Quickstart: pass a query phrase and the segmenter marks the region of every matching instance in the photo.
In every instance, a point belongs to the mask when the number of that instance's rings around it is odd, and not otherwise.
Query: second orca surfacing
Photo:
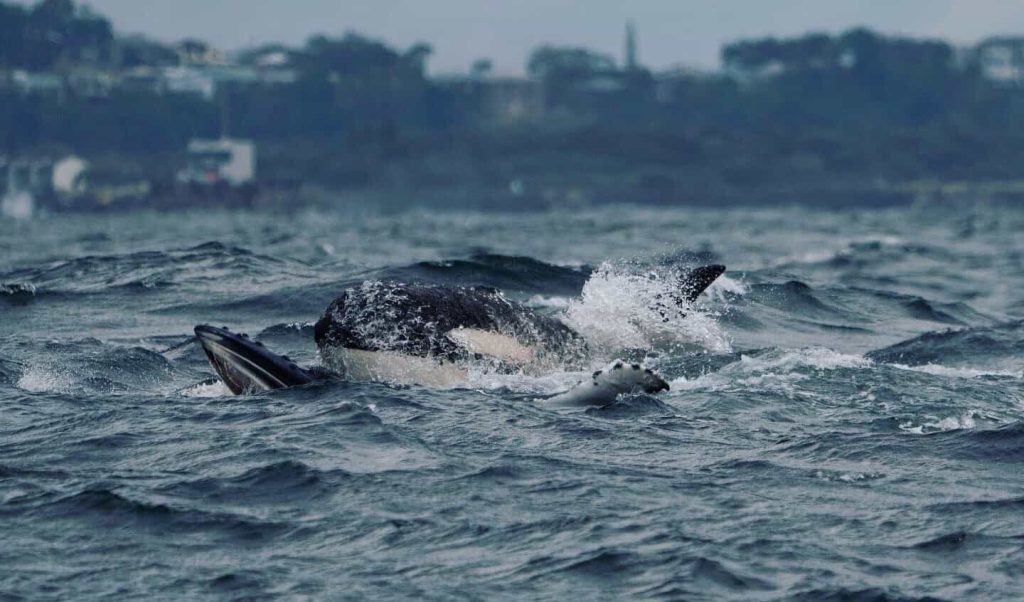
[[[206,325],[197,326],[194,333],[218,376],[233,393],[240,394],[297,386],[328,378],[441,387],[451,387],[467,382],[471,365],[503,373],[524,372],[537,373],[558,368],[581,369],[590,355],[585,338],[565,324],[504,297],[499,290],[487,287],[460,287],[392,282],[369,281],[344,291],[327,309],[314,328],[315,339],[324,367],[303,368],[244,335]],[[549,399],[560,405],[602,405],[612,402],[619,394],[637,391],[655,393],[668,389],[668,383],[648,368],[616,361],[573,389]],[[660,312],[692,302],[726,270],[722,265],[706,265],[693,270],[680,277],[677,292],[653,309]]]

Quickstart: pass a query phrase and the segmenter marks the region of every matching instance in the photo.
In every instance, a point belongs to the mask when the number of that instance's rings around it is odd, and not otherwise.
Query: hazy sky
[[[464,71],[475,58],[492,58],[499,74],[521,73],[529,50],[543,43],[583,45],[621,56],[625,20],[632,18],[636,24],[641,62],[654,69],[676,64],[705,67],[716,67],[721,43],[741,37],[803,33],[809,30],[838,31],[858,24],[888,32],[941,37],[957,42],[971,42],[994,33],[1024,33],[1024,0],[491,0],[89,0],[89,4],[112,19],[118,31],[148,34],[168,41],[196,35],[228,50],[266,41],[299,43],[313,33],[339,34],[352,29],[402,48],[421,40],[433,45],[435,52],[429,64],[433,73]]]

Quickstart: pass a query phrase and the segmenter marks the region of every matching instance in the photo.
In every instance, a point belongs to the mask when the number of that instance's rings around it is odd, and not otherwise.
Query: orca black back
[[[371,281],[345,291],[332,302],[315,326],[315,340],[321,350],[338,347],[368,351],[396,351],[412,355],[433,357],[453,361],[466,360],[467,350],[447,335],[460,328],[488,331],[512,337],[523,344],[536,347],[540,353],[557,353],[565,357],[586,356],[586,343],[581,336],[561,322],[508,299],[495,289],[488,287],[462,287]]]

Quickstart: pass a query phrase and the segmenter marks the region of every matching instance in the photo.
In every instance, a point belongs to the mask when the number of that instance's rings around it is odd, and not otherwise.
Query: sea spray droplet
[[[579,298],[570,301],[565,315],[568,324],[583,335],[596,352],[610,354],[622,349],[644,349],[671,348],[681,345],[695,345],[714,352],[723,353],[732,350],[728,338],[713,316],[695,306],[678,307],[664,301],[677,295],[675,278],[651,278],[649,274],[637,274],[607,262],[597,269],[585,284]]]

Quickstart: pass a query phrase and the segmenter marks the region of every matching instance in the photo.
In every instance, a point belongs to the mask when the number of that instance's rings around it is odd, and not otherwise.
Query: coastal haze
[[[97,9],[64,0],[47,0],[33,5],[0,3],[5,34],[0,38],[0,125],[6,213],[212,206],[432,205],[511,210],[616,202],[705,205],[797,202],[821,206],[905,204],[920,199],[1018,198],[1023,190],[1018,167],[1024,156],[1024,39],[1002,32],[978,33],[988,27],[1012,27],[1021,11],[1005,7],[952,3],[930,10],[909,11],[910,2],[872,12],[869,5],[832,12],[821,28],[810,25],[822,9],[805,5],[741,10],[726,4],[675,5],[653,23],[654,2],[617,18],[599,5],[585,16],[579,5],[558,4],[527,16],[517,9],[438,7],[434,18],[418,18],[424,9],[365,5],[317,10],[319,28],[307,32],[302,24],[313,8],[286,19],[269,7],[231,13],[270,26],[295,21],[296,32],[243,42],[217,42],[226,31],[261,31],[227,19],[225,6],[198,12],[209,39],[182,31],[183,7],[147,10],[164,24],[133,31]],[[700,36],[665,32],[667,25],[702,29]],[[529,36],[506,46],[500,40],[517,32]],[[423,31],[394,32],[390,21]],[[447,44],[464,44],[457,60]],[[716,48],[718,62],[706,60],[709,48]],[[950,40],[931,35],[949,29]]]
[[[889,33],[944,38],[965,46],[993,34],[1024,30],[1024,6],[1000,0],[905,0],[898,2],[852,2],[797,0],[777,0],[772,2],[643,0],[627,3],[602,0],[579,2],[529,0],[517,2],[458,0],[423,2],[404,0],[351,1],[309,0],[252,3],[244,0],[185,0],[173,3],[153,3],[128,0],[94,0],[88,4],[112,18],[125,31],[150,35],[168,42],[195,36],[226,49],[239,49],[271,41],[298,45],[312,34],[359,31],[402,48],[426,40],[436,48],[430,69],[437,73],[458,73],[483,56],[494,61],[496,73],[507,75],[525,74],[524,57],[535,47],[552,42],[590,47],[616,56],[622,54],[621,29],[626,20],[635,20],[642,36],[642,58],[651,69],[666,69],[678,64],[710,69],[718,67],[720,46],[736,39],[772,35],[799,35],[809,31],[839,31],[861,25]]]
[[[326,599],[987,600],[1024,598],[1024,476],[1024,236],[1024,9],[1002,2],[344,2],[23,2],[0,2],[0,518],[0,599]],[[554,318],[586,343],[587,359],[550,353],[541,368],[469,359],[465,379],[445,388],[341,379],[236,396],[218,378],[192,332],[201,323],[246,333],[295,369],[321,364],[313,324],[344,290],[382,282],[495,289],[526,314]],[[669,391],[625,394],[602,406],[558,409],[544,403],[619,361],[642,364],[668,381]],[[681,299],[677,285],[695,268],[714,264],[729,268],[694,303]]]

